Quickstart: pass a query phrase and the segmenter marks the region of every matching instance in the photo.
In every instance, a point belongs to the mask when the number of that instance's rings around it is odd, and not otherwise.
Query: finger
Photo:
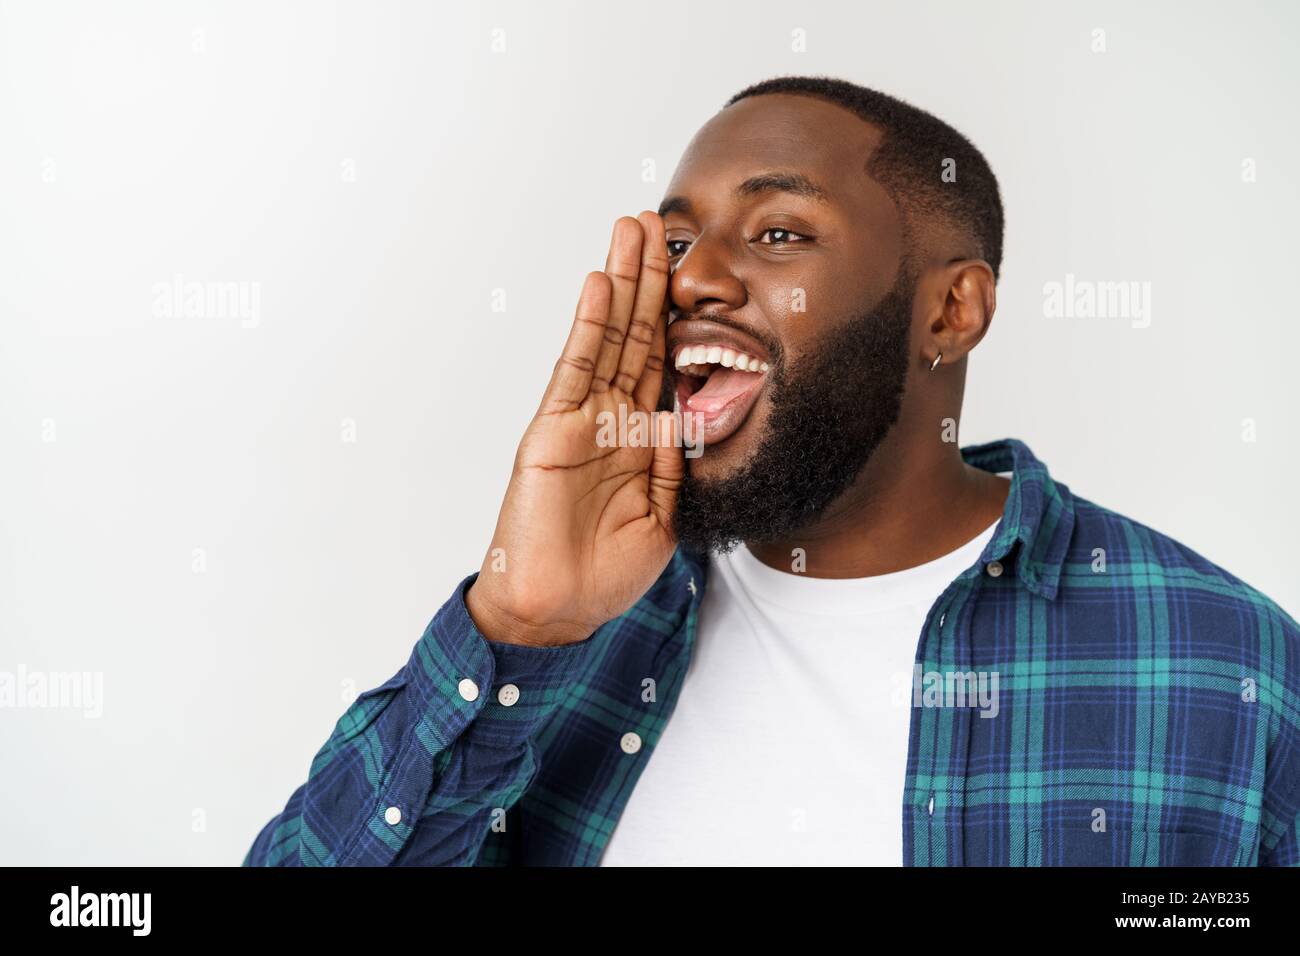
[[[640,222],[632,217],[625,216],[616,221],[604,272],[609,276],[613,290],[608,321],[592,381],[591,390],[597,392],[607,390],[617,370],[632,311],[640,268],[640,261],[644,232]]]
[[[668,257],[663,220],[655,213],[648,210],[637,216],[644,232],[639,271],[634,302],[617,372],[612,384],[630,395],[637,387],[653,345],[659,320],[665,304],[668,274]]]
[[[656,412],[654,418],[657,432],[656,443],[649,476],[649,495],[651,511],[664,528],[672,531],[672,517],[675,511],[678,493],[684,477],[685,467],[683,450],[678,441],[681,434],[681,420],[678,414],[671,412]]]
[[[611,289],[609,280],[604,272],[594,271],[586,276],[579,299],[573,324],[561,355],[556,363],[539,411],[543,414],[569,410],[582,402],[589,393],[596,362],[603,342],[610,309]]]
[[[667,304],[656,318],[651,345],[644,359],[642,373],[633,393],[634,403],[638,408],[652,410],[658,407],[664,374],[666,350],[666,330],[668,315]]]

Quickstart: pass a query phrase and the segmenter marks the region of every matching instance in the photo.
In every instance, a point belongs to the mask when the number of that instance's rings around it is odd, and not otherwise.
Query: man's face
[[[702,549],[787,535],[813,518],[849,486],[898,416],[908,370],[912,291],[909,273],[902,268],[903,229],[893,200],[863,169],[882,134],[873,126],[834,104],[810,97],[776,94],[743,99],[714,117],[692,140],[669,186],[662,208],[672,271],[666,386],[684,411],[702,416],[704,451],[690,460],[678,510],[678,533],[684,544]]]

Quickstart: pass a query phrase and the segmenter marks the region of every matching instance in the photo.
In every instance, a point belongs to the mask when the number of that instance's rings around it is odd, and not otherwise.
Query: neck
[[[759,560],[777,570],[791,571],[793,549],[802,548],[806,557],[805,575],[823,578],[853,578],[892,573],[934,560],[969,542],[1001,517],[1010,485],[1009,480],[966,464],[956,442],[942,442],[896,426],[875,451],[853,485],[817,519],[799,531],[774,542],[746,545]]]

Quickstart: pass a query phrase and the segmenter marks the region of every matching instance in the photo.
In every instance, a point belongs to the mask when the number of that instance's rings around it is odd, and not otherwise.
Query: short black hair
[[[867,162],[866,171],[888,191],[900,209],[909,243],[915,243],[917,221],[938,220],[967,234],[978,247],[977,253],[998,278],[1002,255],[1004,216],[997,181],[985,157],[963,134],[933,115],[889,95],[837,78],[813,76],[782,76],[758,82],[738,92],[725,103],[723,109],[743,99],[764,94],[785,93],[814,96],[838,104],[883,130],[884,138]],[[943,181],[946,160],[955,161],[956,181]]]

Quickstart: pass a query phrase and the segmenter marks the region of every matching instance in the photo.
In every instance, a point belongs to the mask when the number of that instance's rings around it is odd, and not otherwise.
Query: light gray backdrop
[[[689,137],[735,90],[787,72],[833,74],[902,96],[956,124],[986,152],[1002,183],[1009,227],[997,319],[972,362],[962,443],[1019,436],[1075,491],[1179,538],[1300,614],[1294,366],[1300,339],[1294,308],[1297,7],[1286,3],[483,3],[0,3],[0,673],[93,675],[79,704],[0,708],[0,863],[235,863],[300,782],[349,699],[398,671],[427,622],[485,549],[516,445],[562,342],[584,273],[602,265],[613,219],[656,206]],[[1073,282],[1137,282],[1151,297],[1120,317],[1051,317],[1044,287]]]

